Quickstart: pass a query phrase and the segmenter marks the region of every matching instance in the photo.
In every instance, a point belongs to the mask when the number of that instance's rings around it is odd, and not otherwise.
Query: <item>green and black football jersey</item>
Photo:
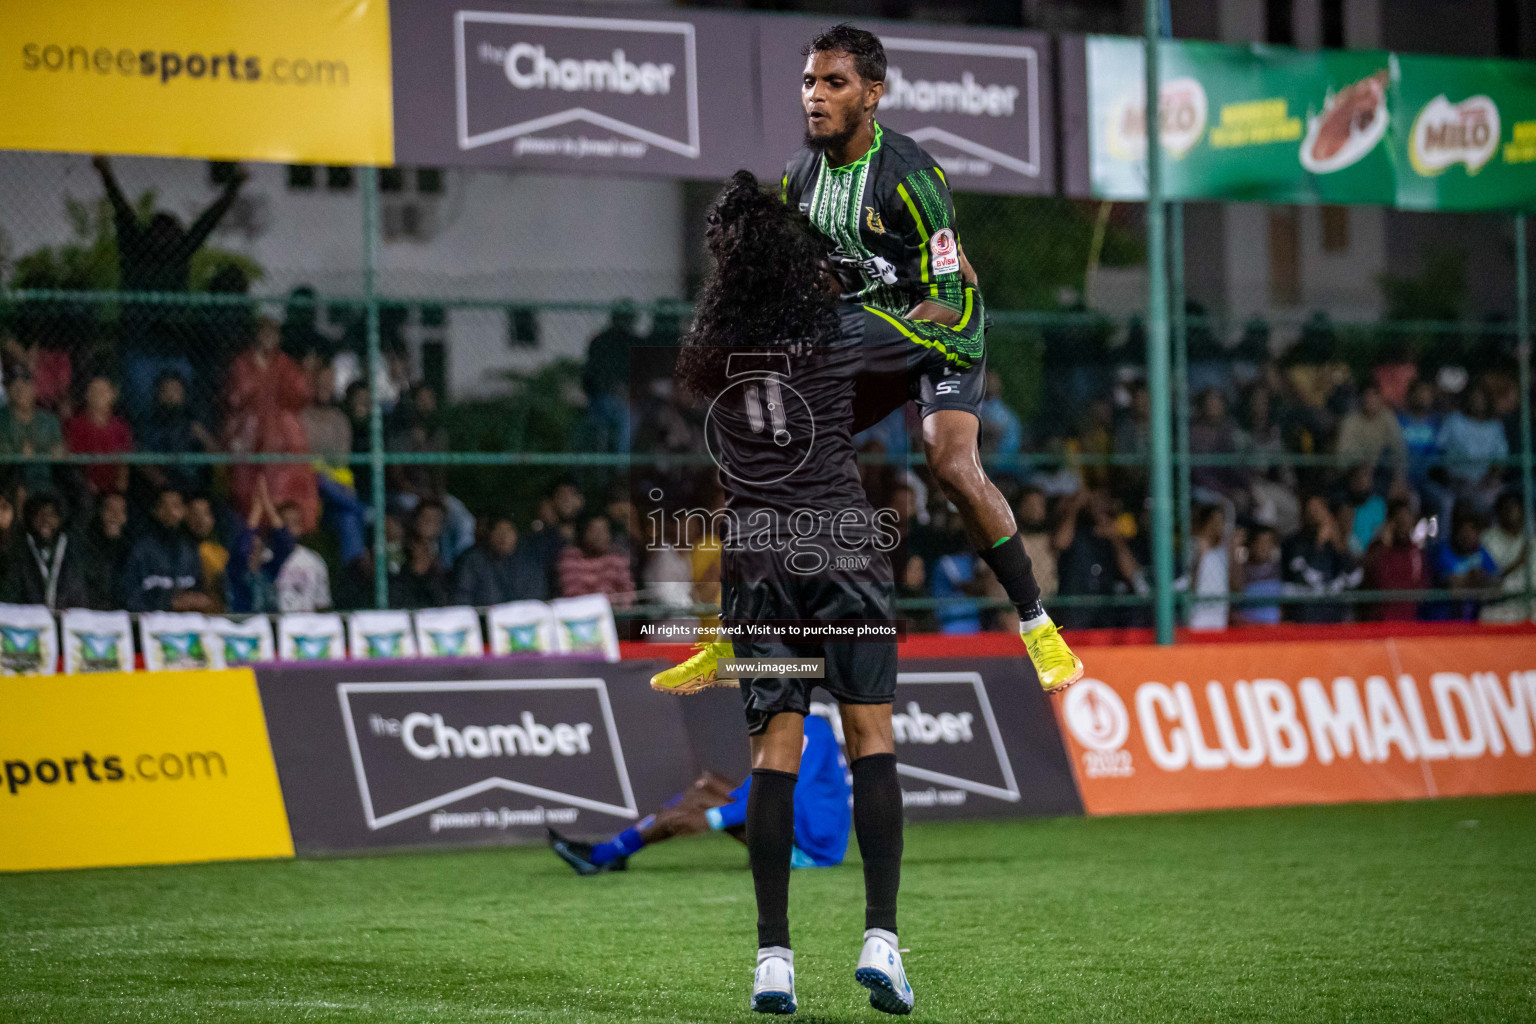
[[[844,285],[844,298],[901,315],[923,300],[931,300],[961,311],[964,300],[952,201],[945,176],[934,159],[910,138],[876,124],[874,143],[863,157],[844,167],[830,168],[824,154],[805,148],[790,161],[782,181],[783,201],[798,208],[827,240]]]
[[[907,318],[852,302],[840,305],[836,330],[806,349],[791,344],[766,352],[747,350],[731,353],[725,379],[715,394],[707,396],[706,446],[719,469],[727,507],[738,524],[749,524],[757,512],[785,524],[799,510],[811,509],[812,533],[848,529],[837,518],[841,509],[870,509],[857,468],[855,397],[875,422],[908,401],[915,380],[963,371],[984,359],[984,308],[980,293],[968,286],[961,291],[962,314],[955,326]],[[888,382],[882,390],[865,388],[868,381]]]

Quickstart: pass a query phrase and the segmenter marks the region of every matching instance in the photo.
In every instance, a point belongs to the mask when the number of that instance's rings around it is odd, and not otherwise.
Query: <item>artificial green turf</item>
[[[901,937],[918,1002],[914,1020],[962,1023],[1039,1021],[1511,1021],[1536,1019],[1536,797],[1100,819],[910,827],[902,891]],[[677,841],[637,855],[629,872],[581,880],[542,848],[358,859],[44,873],[0,877],[0,1021],[110,1021],[746,1021],[755,944],[753,903],[744,849],[724,837]],[[794,874],[791,905],[802,1021],[881,1020],[851,978],[862,926],[861,875],[851,866]]]

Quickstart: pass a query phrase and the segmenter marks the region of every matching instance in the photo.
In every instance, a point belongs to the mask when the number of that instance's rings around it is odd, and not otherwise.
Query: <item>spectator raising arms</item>
[[[102,454],[130,453],[134,448],[132,432],[127,422],[114,411],[118,396],[116,386],[106,374],[95,374],[90,378],[85,390],[84,409],[68,421],[64,431],[64,437],[68,450],[73,453]],[[126,493],[130,468],[125,464],[93,464],[85,467],[85,477],[93,494]]]
[[[125,572],[125,599],[128,610],[135,612],[153,611],[206,612],[213,610],[213,602],[203,590],[202,565],[195,542],[182,526],[187,509],[181,492],[167,488],[156,496],[151,512],[152,523],[131,549]]]
[[[145,224],[122,192],[108,158],[97,155],[93,160],[113,209],[120,285],[126,291],[171,293],[189,290],[192,259],[230,208],[248,173],[237,167],[221,195],[186,229],[172,213],[156,210]],[[125,306],[120,319],[119,334],[130,413],[134,418],[148,407],[153,382],[164,369],[176,368],[188,382],[196,379],[196,369],[189,358],[202,333],[195,313],[184,306],[135,303]]]
[[[255,498],[244,529],[236,540],[227,573],[228,611],[235,613],[275,613],[283,610],[279,604],[277,580],[285,562],[294,549],[295,541],[267,492],[264,480],[258,480]]]
[[[565,598],[599,593],[607,595],[614,607],[623,608],[632,603],[635,586],[627,558],[623,554],[612,549],[610,524],[604,515],[591,515],[584,518],[577,526],[577,542],[562,549],[558,563],[561,594]]]
[[[309,448],[300,413],[310,401],[310,384],[298,365],[280,350],[281,330],[276,320],[265,318],[259,320],[254,343],[231,364],[225,391],[226,420],[225,436],[230,451],[240,453],[305,453]],[[295,502],[303,512],[305,532],[313,529],[318,519],[319,504],[314,469],[304,462],[260,465],[236,464],[231,473],[232,491],[236,506],[248,513],[253,509],[258,481],[263,480],[273,503]]]
[[[295,543],[287,557],[282,562],[276,580],[277,598],[280,611],[312,613],[329,609],[332,605],[328,567],[319,554],[303,544]],[[286,503],[277,510],[289,534],[295,538],[302,536],[302,513],[294,503]]]
[[[89,599],[77,549],[70,546],[70,538],[62,532],[63,515],[57,499],[46,492],[33,495],[27,499],[24,512],[24,529],[18,551],[11,556],[0,592],[0,599],[13,604],[43,605],[52,610],[85,607]]]

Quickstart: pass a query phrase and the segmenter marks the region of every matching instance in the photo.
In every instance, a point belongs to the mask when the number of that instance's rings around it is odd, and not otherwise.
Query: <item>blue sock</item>
[[[592,863],[599,865],[603,865],[636,852],[645,845],[638,828],[626,829],[608,841],[594,846],[592,852]]]

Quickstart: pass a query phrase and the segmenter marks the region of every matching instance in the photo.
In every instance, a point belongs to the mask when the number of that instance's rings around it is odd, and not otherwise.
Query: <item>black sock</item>
[[[896,770],[895,754],[873,754],[856,759],[851,766],[853,778],[853,821],[863,862],[866,892],[866,928],[878,928],[897,933],[896,914],[903,843],[903,821],[902,798]]]
[[[1017,532],[1001,543],[979,552],[980,557],[990,567],[1009,598],[1016,607],[1022,623],[1044,615],[1040,589],[1033,572],[1032,562],[1023,546],[1021,533]]]
[[[768,769],[754,769],[749,793],[746,820],[746,835],[758,911],[758,932],[759,948],[774,946],[790,947],[788,916],[788,895],[794,835],[794,792],[798,775]]]

